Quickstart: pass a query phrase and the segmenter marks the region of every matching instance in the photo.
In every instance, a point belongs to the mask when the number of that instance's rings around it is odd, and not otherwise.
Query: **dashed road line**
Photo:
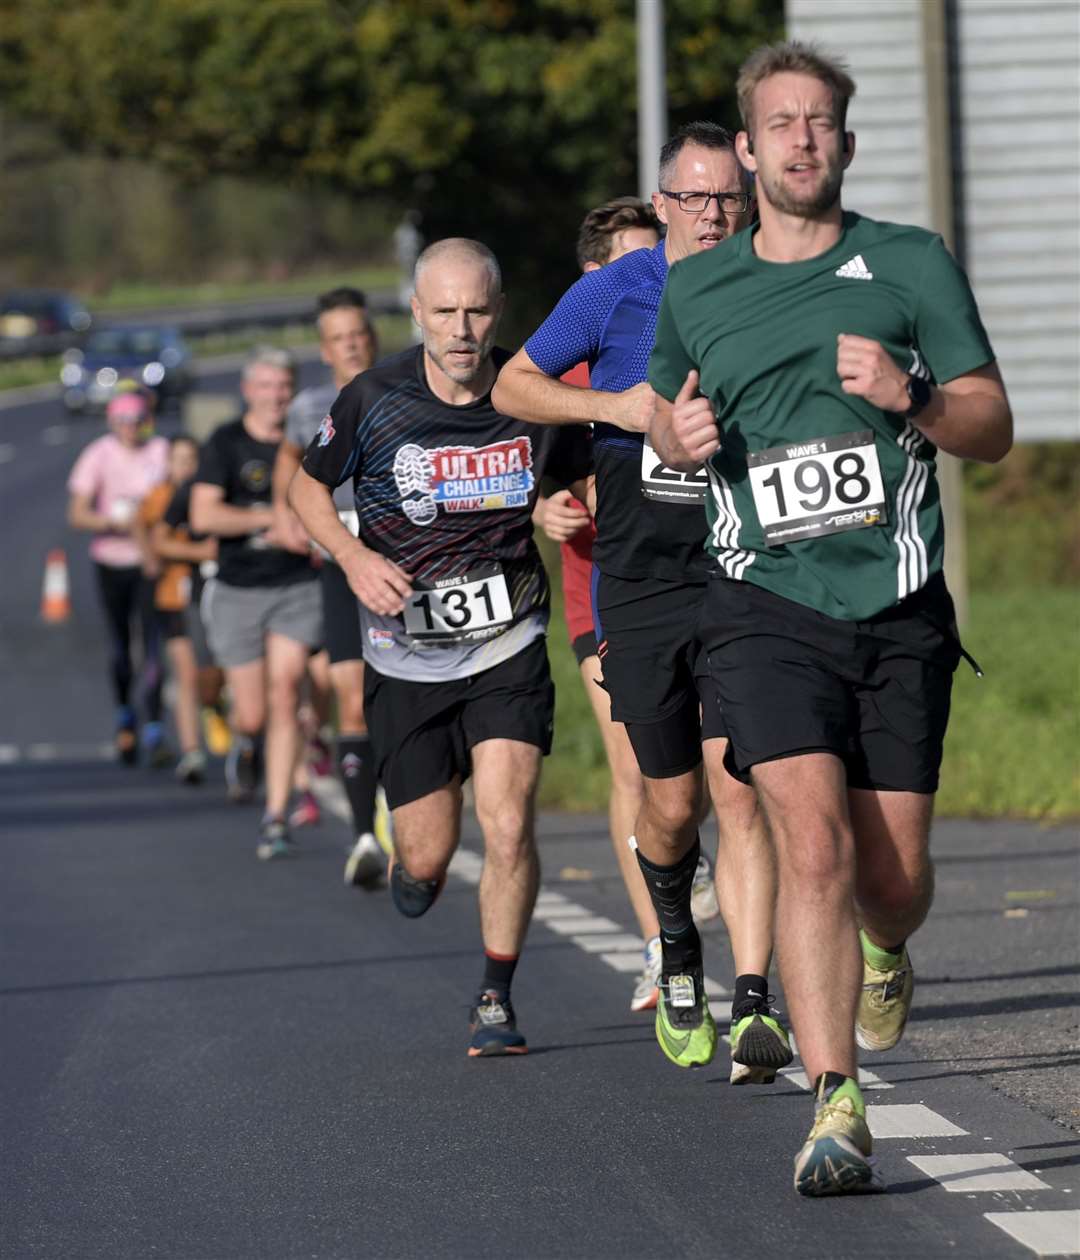
[[[596,915],[557,891],[541,887],[533,918],[618,972],[636,972],[642,964],[640,939],[607,917]],[[992,1152],[958,1153],[945,1155],[907,1156],[910,1163],[951,1193],[1052,1191],[1052,1186],[1017,1165],[1005,1155]],[[1080,1210],[1046,1211],[983,1213],[986,1219],[1039,1257],[1080,1257]],[[971,1137],[969,1132],[923,1104],[868,1104],[867,1123],[874,1140]],[[450,864],[450,873],[473,885],[479,883],[484,863],[479,853],[459,848]],[[328,808],[348,822],[350,817],[343,790],[335,782],[318,781],[318,790]],[[896,1086],[860,1066],[860,1086],[867,1091],[887,1091]],[[804,1070],[791,1065],[780,1073],[796,1087],[810,1092],[811,1086]],[[703,984],[710,1000],[730,999],[731,991],[707,976]]]
[[[1008,1212],[984,1213],[984,1218],[999,1228],[1040,1257],[1080,1255],[1080,1210],[1034,1210],[1025,1212],[1016,1211]]]
[[[1005,1155],[998,1153],[975,1153],[926,1156],[908,1156],[908,1161],[941,1184],[946,1191],[957,1193],[1023,1191],[1052,1189],[1049,1185],[1031,1173],[1021,1168]]]
[[[867,1106],[867,1122],[873,1139],[897,1139],[939,1137],[968,1136],[968,1131],[957,1126],[922,1103]]]

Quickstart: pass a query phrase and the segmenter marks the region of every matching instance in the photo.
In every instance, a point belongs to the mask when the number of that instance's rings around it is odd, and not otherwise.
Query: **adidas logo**
[[[858,254],[851,259],[834,272],[838,277],[868,280],[873,280],[873,274],[867,267],[862,255]]]

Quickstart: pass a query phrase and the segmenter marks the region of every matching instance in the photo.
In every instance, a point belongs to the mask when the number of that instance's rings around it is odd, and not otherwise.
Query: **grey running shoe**
[[[344,880],[346,884],[373,889],[379,884],[386,868],[386,855],[373,834],[363,833],[357,837],[355,845],[350,852],[345,865]]]
[[[268,817],[263,820],[260,829],[260,839],[255,853],[260,860],[269,861],[291,856],[296,850],[291,840],[287,824],[280,818]]]
[[[259,776],[259,769],[257,752],[254,742],[250,737],[235,736],[225,760],[225,774],[228,799],[235,803],[242,804],[250,802],[254,796]]]

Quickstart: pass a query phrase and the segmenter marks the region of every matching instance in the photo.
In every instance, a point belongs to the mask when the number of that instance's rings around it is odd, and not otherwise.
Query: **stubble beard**
[[[783,182],[783,175],[764,181],[768,199],[773,208],[783,213],[796,217],[810,219],[818,217],[831,209],[839,201],[844,173],[840,164],[828,166],[825,180],[815,189],[801,196],[793,195]]]

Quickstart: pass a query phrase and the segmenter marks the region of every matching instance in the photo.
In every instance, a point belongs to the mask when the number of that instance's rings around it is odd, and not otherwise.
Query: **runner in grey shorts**
[[[299,690],[307,671],[311,648],[322,642],[321,607],[316,567],[309,547],[276,529],[272,500],[272,471],[294,385],[293,361],[281,350],[265,349],[254,352],[245,368],[242,387],[247,410],[242,417],[215,430],[204,446],[191,492],[190,519],[193,531],[218,537],[218,573],[203,602],[210,645],[227,674],[233,742],[225,767],[229,797],[238,802],[252,800],[258,780],[259,742],[265,727],[266,805],[256,855],[266,860],[292,851],[286,818],[300,741],[298,716]]]
[[[207,629],[209,646],[217,662],[224,668],[239,666],[261,659],[265,653],[265,636],[275,632],[312,648],[319,646],[322,636],[322,606],[318,582],[311,581],[283,586],[236,587],[214,579],[204,589],[201,608]]]
[[[344,873],[346,883],[372,888],[380,883],[390,843],[388,811],[378,797],[373,755],[364,714],[364,671],[359,606],[340,567],[328,557],[320,570],[324,631],[323,645],[329,654],[330,676],[337,703],[338,735],[335,749],[338,772],[350,806],[353,837]],[[376,337],[366,310],[364,293],[346,286],[323,293],[318,299],[316,319],[322,360],[330,369],[331,381],[300,392],[289,407],[284,438],[278,449],[274,471],[274,500],[282,532],[295,528],[306,541],[307,535],[287,503],[286,493],[304,453],[330,411],[341,389],[374,364],[377,348]],[[352,484],[343,484],[333,496],[341,520],[354,536],[358,530]]]

